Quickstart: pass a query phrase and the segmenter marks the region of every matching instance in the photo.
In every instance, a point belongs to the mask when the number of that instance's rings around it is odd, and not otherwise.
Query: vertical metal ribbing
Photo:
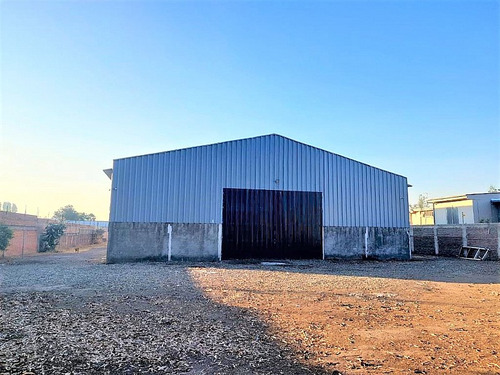
[[[110,213],[112,221],[137,222],[181,222],[220,223],[222,219],[222,191],[224,187],[279,190],[320,191],[323,195],[323,224],[327,226],[393,226],[404,227],[408,225],[405,208],[407,200],[406,178],[389,173],[279,136],[273,135],[244,140],[144,156],[115,160],[113,170],[113,182],[112,201]]]

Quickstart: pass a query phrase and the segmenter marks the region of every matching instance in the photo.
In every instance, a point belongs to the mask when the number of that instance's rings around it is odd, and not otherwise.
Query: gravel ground
[[[278,267],[236,262],[186,264],[146,263],[105,265],[105,249],[94,249],[87,252],[43,255],[0,263],[1,300],[0,323],[0,373],[66,373],[77,374],[100,373],[274,374],[397,373],[448,373],[454,369],[461,369],[461,373],[500,373],[497,351],[500,325],[500,275],[498,262],[476,262],[453,259],[421,258],[411,262],[337,262],[301,261]],[[478,307],[488,316],[449,327],[449,321]],[[383,335],[378,347],[366,345],[377,341],[373,333],[390,329],[393,334]],[[442,319],[434,323],[429,315],[437,309]],[[464,352],[462,360],[450,349],[450,345]],[[439,340],[441,353],[435,354],[434,339]],[[404,339],[404,349],[397,341],[398,329]],[[408,340],[419,349],[407,349]],[[482,329],[471,329],[468,325],[479,325]],[[442,326],[451,332],[438,330]],[[469,305],[461,305],[461,298]],[[406,322],[400,323],[404,313]],[[467,355],[473,349],[474,356]]]

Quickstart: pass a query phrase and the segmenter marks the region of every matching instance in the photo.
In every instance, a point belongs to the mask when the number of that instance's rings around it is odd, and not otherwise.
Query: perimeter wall
[[[485,247],[490,249],[488,259],[493,260],[500,260],[500,223],[486,223],[484,224],[447,225],[425,226],[412,226],[411,229],[413,233],[413,254],[423,255],[458,256],[459,251],[461,246],[470,246]]]
[[[3,255],[9,257],[18,257],[36,254],[39,248],[40,237],[48,223],[55,223],[55,220],[38,218],[37,216],[10,212],[0,211],[0,223],[6,225],[12,230],[14,235],[9,245]],[[102,240],[96,233],[95,228],[87,225],[67,224],[65,234],[61,237],[59,245],[55,248],[58,250],[88,246]]]

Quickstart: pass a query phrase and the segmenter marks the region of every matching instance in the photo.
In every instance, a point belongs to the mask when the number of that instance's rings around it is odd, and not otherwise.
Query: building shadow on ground
[[[326,374],[325,369],[303,363],[291,347],[270,334],[270,328],[254,311],[218,303],[209,298],[195,281],[185,265],[166,266],[159,263],[147,263],[106,265],[100,261],[103,250],[92,250],[85,254],[59,255],[50,256],[4,265],[3,312],[6,324],[2,330],[5,334],[3,354],[12,360],[0,366],[3,372],[18,372],[27,371],[49,373],[63,373],[67,372],[128,374],[137,373],[237,374]],[[20,285],[11,279],[13,274],[25,281]]]
[[[457,283],[486,284],[500,284],[500,263],[496,261],[476,261],[454,258],[423,256],[417,256],[408,261],[343,260],[271,260],[278,263],[285,263],[285,265],[268,266],[262,264],[263,260],[232,260],[215,263],[191,264],[195,267],[199,266],[234,269],[253,269],[283,272],[296,272],[306,274],[319,274],[341,276],[370,277],[382,278]]]

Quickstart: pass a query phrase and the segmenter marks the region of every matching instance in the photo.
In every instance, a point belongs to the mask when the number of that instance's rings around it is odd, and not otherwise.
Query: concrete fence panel
[[[488,260],[500,260],[500,223],[482,223],[480,224],[450,225],[422,226],[413,226],[413,242],[414,254],[421,255],[434,255],[454,257],[458,256],[461,246],[471,246],[484,247],[490,249]]]
[[[462,229],[459,227],[445,227],[437,226],[437,234],[439,250],[439,255],[446,256],[457,256],[459,250],[462,245]]]
[[[413,234],[415,253],[423,255],[435,255],[434,231],[432,226],[413,226]]]

